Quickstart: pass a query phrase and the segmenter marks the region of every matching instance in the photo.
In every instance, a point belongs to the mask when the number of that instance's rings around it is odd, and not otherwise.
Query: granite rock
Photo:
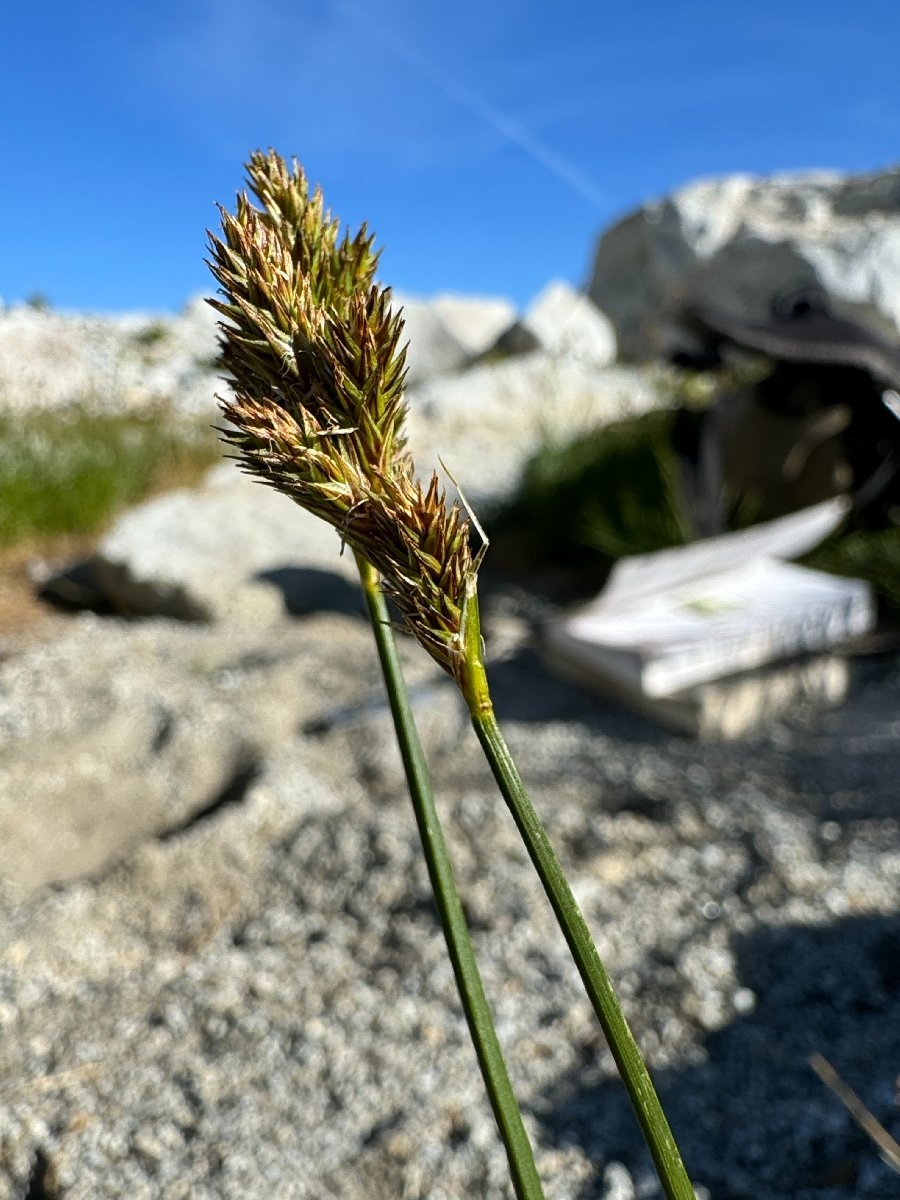
[[[511,302],[501,298],[463,296],[444,294],[426,299],[394,293],[394,308],[402,307],[405,327],[404,335],[409,344],[407,361],[409,385],[414,385],[432,377],[462,370],[492,344],[501,330],[511,323],[515,311]]]
[[[357,689],[378,687],[367,625],[362,619],[321,610],[296,621],[285,614],[266,625],[241,621],[214,627],[162,620],[138,622],[81,615],[64,638],[35,646],[0,663],[0,876],[23,891],[98,871],[134,847],[235,802],[259,773],[265,757],[304,727],[358,696]]]
[[[476,366],[459,375],[430,381],[411,390],[409,397],[410,443],[421,471],[442,459],[470,499],[477,504],[492,503],[510,492],[517,482],[525,462],[541,445],[669,404],[670,394],[662,374],[626,367],[613,366],[601,368],[584,360],[536,352]]]
[[[238,619],[264,625],[285,608],[302,603],[297,590],[315,593],[317,584],[331,596],[341,593],[341,579],[351,584],[356,578],[352,554],[342,555],[338,533],[282,496],[226,463],[214,469],[199,488],[177,490],[149,500],[122,515],[100,542],[92,562],[96,584],[116,611],[132,615],[159,615],[184,620]],[[314,607],[318,598],[310,593],[308,603]]]
[[[504,332],[495,344],[495,349],[501,354],[523,353],[533,349],[541,349],[551,356],[603,367],[615,362],[617,351],[615,332],[609,320],[589,298],[563,281],[554,281],[544,288],[515,323]]]
[[[646,205],[611,226],[599,237],[588,294],[613,321],[624,358],[638,361],[665,355],[686,338],[677,318],[686,305],[700,303],[742,321],[765,321],[775,305],[781,307],[814,288],[836,314],[851,318],[895,342],[900,332],[900,167],[880,172],[854,176],[820,171],[762,178],[737,175],[691,183],[668,197]]]
[[[216,372],[217,341],[215,315],[201,297],[189,302],[180,315],[139,313],[109,316],[59,312],[20,306],[0,311],[0,406],[6,409],[38,409],[76,405],[89,410],[124,411],[166,406],[189,416],[215,412],[215,394],[228,392]]]

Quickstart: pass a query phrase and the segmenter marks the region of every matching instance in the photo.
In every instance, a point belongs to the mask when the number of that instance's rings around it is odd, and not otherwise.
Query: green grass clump
[[[600,586],[616,558],[683,544],[695,537],[683,510],[678,467],[672,439],[676,410],[649,413],[540,450],[526,466],[517,491],[488,524],[498,564],[518,572],[560,569],[580,578],[586,592]],[[886,611],[900,619],[900,532],[895,523],[882,530],[840,531],[800,561],[807,565],[831,574],[868,580],[883,599]]]
[[[214,431],[205,423],[187,421],[163,410],[140,414],[96,413],[73,407],[69,409],[20,413],[0,412],[0,546],[64,534],[89,534],[99,531],[119,511],[157,489],[192,482],[221,455]]]
[[[691,529],[681,507],[677,463],[671,436],[675,414],[670,411],[656,411],[559,443],[545,445],[527,464],[515,495],[489,520],[489,533],[501,559],[505,548],[514,545],[514,557],[543,568],[584,569],[593,577],[621,556],[648,552],[690,541]]]

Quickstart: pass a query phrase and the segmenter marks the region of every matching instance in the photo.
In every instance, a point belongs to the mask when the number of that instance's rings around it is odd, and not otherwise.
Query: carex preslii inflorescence
[[[311,191],[301,166],[270,151],[253,153],[246,168],[251,194],[239,194],[234,215],[221,208],[222,236],[210,235],[211,269],[220,286],[221,298],[209,301],[221,315],[221,360],[235,396],[221,406],[230,426],[223,432],[245,469],[335,526],[344,542],[373,566],[417,639],[466,691],[465,600],[472,590],[477,566],[470,551],[468,521],[456,503],[450,505],[435,473],[424,488],[416,477],[404,434],[405,348],[402,317],[391,309],[391,292],[374,281],[379,256],[364,225],[353,238],[326,209],[320,189]]]

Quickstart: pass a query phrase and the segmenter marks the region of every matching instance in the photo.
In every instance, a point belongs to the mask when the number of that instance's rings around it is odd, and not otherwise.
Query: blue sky
[[[427,295],[442,290],[506,295],[523,304],[552,277],[585,280],[596,233],[623,211],[701,175],[824,167],[866,171],[900,160],[900,7],[895,0],[730,3],[726,0],[648,0],[644,3],[510,0],[418,0],[162,0],[124,5],[120,0],[46,1],[5,11],[0,64],[0,297],[12,303],[39,291],[57,307],[102,311],[178,308],[188,296],[208,289],[203,230],[216,223],[215,201],[231,204],[248,150],[271,145],[302,160],[336,213],[353,226],[366,219],[384,248],[381,277],[404,291]]]

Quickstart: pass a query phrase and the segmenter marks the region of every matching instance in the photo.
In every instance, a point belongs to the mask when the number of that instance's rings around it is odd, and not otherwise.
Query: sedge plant
[[[254,199],[239,194],[234,215],[222,210],[222,237],[211,237],[211,265],[222,295],[212,302],[222,316],[222,362],[235,394],[222,408],[229,424],[224,434],[244,469],[332,524],[357,559],[437,904],[472,1038],[506,1150],[517,1195],[533,1200],[543,1195],[472,952],[387,619],[385,597],[391,598],[416,640],[455,681],[467,705],[474,729],[549,899],[604,1032],[669,1200],[693,1200],[694,1193],[649,1075],[573,893],[505,744],[491,701],[479,617],[477,575],[485,544],[472,555],[469,520],[456,503],[449,505],[435,473],[424,487],[417,477],[404,437],[405,349],[402,342],[402,318],[391,309],[389,291],[376,283],[377,254],[364,227],[351,239],[325,209],[320,191],[311,192],[299,163],[289,165],[273,152],[256,152],[248,163],[248,180]]]

